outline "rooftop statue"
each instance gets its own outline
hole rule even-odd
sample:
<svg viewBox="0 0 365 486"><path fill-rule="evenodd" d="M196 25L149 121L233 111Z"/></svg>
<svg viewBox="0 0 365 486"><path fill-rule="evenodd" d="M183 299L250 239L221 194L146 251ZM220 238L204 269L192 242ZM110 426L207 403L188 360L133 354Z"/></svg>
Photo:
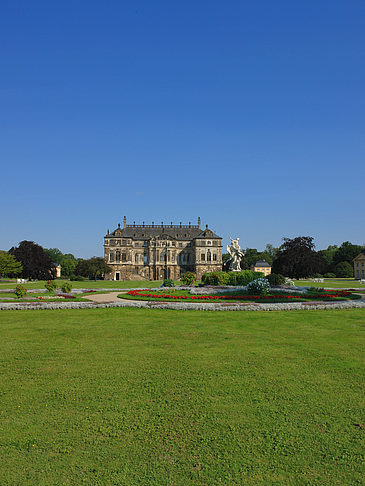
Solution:
<svg viewBox="0 0 365 486"><path fill-rule="evenodd" d="M234 271L239 271L241 270L240 263L244 255L244 253L241 249L239 243L239 238L234 239L230 238L231 240L231 244L229 247L227 244L227 250L231 257L228 261L229 265L229 270Z"/></svg>

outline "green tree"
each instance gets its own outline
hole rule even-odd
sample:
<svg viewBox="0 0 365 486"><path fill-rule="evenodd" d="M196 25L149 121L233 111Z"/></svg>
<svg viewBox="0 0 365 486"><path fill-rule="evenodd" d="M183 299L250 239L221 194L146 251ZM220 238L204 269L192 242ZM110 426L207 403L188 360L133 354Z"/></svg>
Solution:
<svg viewBox="0 0 365 486"><path fill-rule="evenodd" d="M51 248L49 249L44 249L45 253L49 256L52 262L55 263L61 264L62 259L64 255L63 254L58 248Z"/></svg>
<svg viewBox="0 0 365 486"><path fill-rule="evenodd" d="M334 256L338 249L338 245L329 245L327 249L317 252L321 255L324 261L326 266L324 271L329 273L332 269Z"/></svg>
<svg viewBox="0 0 365 486"><path fill-rule="evenodd" d="M353 259L361 252L362 248L362 246L353 244L348 241L346 241L341 244L341 245L335 253L333 259L333 265L335 266L339 263L345 261L346 261L352 265Z"/></svg>
<svg viewBox="0 0 365 486"><path fill-rule="evenodd" d="M241 269L250 269L251 265L255 263L256 261L260 260L260 254L257 250L257 249L250 248L246 248L244 251L245 254L241 261Z"/></svg>
<svg viewBox="0 0 365 486"><path fill-rule="evenodd" d="M69 277L74 273L78 262L77 261L73 254L64 254L62 258L60 263L61 265L61 272L62 276Z"/></svg>
<svg viewBox="0 0 365 486"><path fill-rule="evenodd" d="M307 277L316 273L321 273L325 267L324 259L314 250L315 246L312 237L299 236L293 239L284 238L284 243L280 248L276 258L273 263L272 269L272 273L282 274L289 277L300 278Z"/></svg>
<svg viewBox="0 0 365 486"><path fill-rule="evenodd" d="M75 274L92 279L96 280L97 276L103 276L108 273L112 272L112 268L105 262L104 258L100 257L91 257L93 258L83 260L79 260L75 268Z"/></svg>
<svg viewBox="0 0 365 486"><path fill-rule="evenodd" d="M335 271L336 277L341 278L350 278L354 276L353 270L353 266L348 262L346 261L342 261L344 262L339 262L335 267Z"/></svg>
<svg viewBox="0 0 365 486"><path fill-rule="evenodd" d="M17 260L21 262L23 269L21 274L24 278L45 280L54 279L56 271L53 263L51 259L41 246L31 241L25 241L20 242L19 247L12 247L9 251Z"/></svg>
<svg viewBox="0 0 365 486"><path fill-rule="evenodd" d="M279 250L279 248L274 247L272 244L268 243L265 248L265 253L269 255L271 260L271 264L274 261ZM268 263L270 263L268 259Z"/></svg>
<svg viewBox="0 0 365 486"><path fill-rule="evenodd" d="M5 277L13 275L19 275L21 272L23 268L21 262L17 261L15 257L7 252L3 251L0 251L0 277Z"/></svg>

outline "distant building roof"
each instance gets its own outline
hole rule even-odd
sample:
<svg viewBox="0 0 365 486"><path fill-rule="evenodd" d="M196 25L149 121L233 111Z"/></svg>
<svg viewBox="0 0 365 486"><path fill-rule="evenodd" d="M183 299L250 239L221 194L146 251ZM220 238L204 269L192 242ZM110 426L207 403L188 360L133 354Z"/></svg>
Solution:
<svg viewBox="0 0 365 486"><path fill-rule="evenodd" d="M271 267L271 265L267 262L264 260L259 260L261 261L257 261L253 266L258 267Z"/></svg>

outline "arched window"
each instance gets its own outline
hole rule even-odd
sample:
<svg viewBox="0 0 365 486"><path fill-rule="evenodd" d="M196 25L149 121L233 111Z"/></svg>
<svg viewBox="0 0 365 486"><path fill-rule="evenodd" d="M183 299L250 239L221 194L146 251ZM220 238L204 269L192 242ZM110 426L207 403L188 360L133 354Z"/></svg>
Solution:
<svg viewBox="0 0 365 486"><path fill-rule="evenodd" d="M210 250L208 250L207 255L207 261L211 261L211 254Z"/></svg>
<svg viewBox="0 0 365 486"><path fill-rule="evenodd" d="M166 262L166 250L162 250L160 254L160 262L162 263Z"/></svg>
<svg viewBox="0 0 365 486"><path fill-rule="evenodd" d="M135 254L135 263L139 263L139 254Z"/></svg>
<svg viewBox="0 0 365 486"><path fill-rule="evenodd" d="M120 262L120 255L121 255L120 251L116 251L116 261L117 263Z"/></svg>

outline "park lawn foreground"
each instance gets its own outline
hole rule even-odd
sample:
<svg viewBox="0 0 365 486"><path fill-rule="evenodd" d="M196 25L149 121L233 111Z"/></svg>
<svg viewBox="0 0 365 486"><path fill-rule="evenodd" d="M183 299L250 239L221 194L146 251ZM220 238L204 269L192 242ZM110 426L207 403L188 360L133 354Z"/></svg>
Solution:
<svg viewBox="0 0 365 486"><path fill-rule="evenodd" d="M111 308L86 310L10 311L0 313L1 418L0 473L1 485L75 485L86 484L115 485L214 485L218 484L253 485L348 485L363 484L365 423L364 414L364 383L365 313L363 309L280 312L210 312Z"/></svg>

